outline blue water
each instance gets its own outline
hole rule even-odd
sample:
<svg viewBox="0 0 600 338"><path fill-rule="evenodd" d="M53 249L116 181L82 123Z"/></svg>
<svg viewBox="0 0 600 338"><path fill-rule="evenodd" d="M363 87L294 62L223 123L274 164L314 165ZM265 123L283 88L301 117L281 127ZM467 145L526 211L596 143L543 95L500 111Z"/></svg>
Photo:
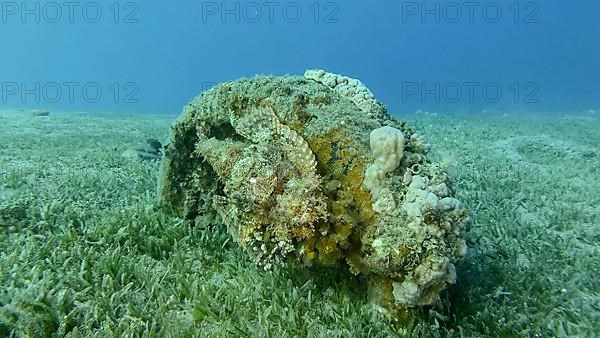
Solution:
<svg viewBox="0 0 600 338"><path fill-rule="evenodd" d="M66 2L1 2L0 35L3 45L0 54L1 108L37 108L53 110L176 113L195 95L216 83L259 74L302 74L305 69L319 68L361 79L397 115L421 109L438 112L525 111L552 112L600 109L600 19L600 2L592 0L564 1L557 0L504 2L398 1L223 1L187 1L172 3L162 1L81 2L77 6Z"/></svg>

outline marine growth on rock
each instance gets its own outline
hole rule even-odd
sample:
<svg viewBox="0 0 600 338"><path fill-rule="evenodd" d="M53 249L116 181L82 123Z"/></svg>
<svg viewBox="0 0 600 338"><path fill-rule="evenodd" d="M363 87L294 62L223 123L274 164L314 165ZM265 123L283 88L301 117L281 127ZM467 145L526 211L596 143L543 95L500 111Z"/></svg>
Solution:
<svg viewBox="0 0 600 338"><path fill-rule="evenodd" d="M305 266L320 265L349 269L352 273L364 276L380 302L390 308L406 308L431 304L436 301L444 288L456 280L455 263L465 255L466 248L463 234L469 219L467 212L455 198L448 176L437 164L430 161L422 136L414 134L403 122L393 118L360 81L314 69L303 76L260 76L221 84L203 93L187 105L178 121L173 125L170 141L165 147L159 186L159 199L171 212L199 223L226 227L236 242L252 256L261 267L269 269L288 260Z"/></svg>

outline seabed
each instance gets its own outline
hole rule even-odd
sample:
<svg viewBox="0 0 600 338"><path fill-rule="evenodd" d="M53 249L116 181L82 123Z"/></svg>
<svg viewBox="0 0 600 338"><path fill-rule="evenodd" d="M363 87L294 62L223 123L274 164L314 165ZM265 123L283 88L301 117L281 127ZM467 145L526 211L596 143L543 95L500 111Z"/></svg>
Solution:
<svg viewBox="0 0 600 338"><path fill-rule="evenodd" d="M0 113L0 291L0 336L29 337L139 336L144 337L297 337L500 336L523 337L600 336L600 278L600 112L544 115L439 115L424 113L399 117L429 142L433 159L447 166L458 197L472 213L474 222L466 237L470 248L464 261L457 266L458 283L444 292L441 304L419 309L414 322L400 329L370 302L363 282L345 271L322 273L290 264L267 273L256 267L223 229L190 225L156 208L156 178L159 166L157 160L140 160L136 153L149 137L165 141L176 115L62 113L40 114L22 111L4 111Z"/></svg>

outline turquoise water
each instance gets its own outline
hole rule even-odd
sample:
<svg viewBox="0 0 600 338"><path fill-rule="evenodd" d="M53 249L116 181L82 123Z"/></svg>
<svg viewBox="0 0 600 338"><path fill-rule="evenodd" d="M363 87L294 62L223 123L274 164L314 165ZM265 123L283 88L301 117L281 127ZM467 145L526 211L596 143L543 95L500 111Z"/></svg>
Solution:
<svg viewBox="0 0 600 338"><path fill-rule="evenodd" d="M260 74L302 74L306 69L319 68L361 79L396 114L412 113L418 109L445 112L479 113L483 110L558 112L598 108L600 68L597 61L600 43L599 3L591 0L570 3L558 0L538 1L481 1L469 2L435 1L263 1L181 1L176 4L122 1L108 2L84 1L78 4L3 2L0 33L4 46L0 61L3 86L2 106L64 110L170 113L178 113L182 105L201 91L217 83Z"/></svg>

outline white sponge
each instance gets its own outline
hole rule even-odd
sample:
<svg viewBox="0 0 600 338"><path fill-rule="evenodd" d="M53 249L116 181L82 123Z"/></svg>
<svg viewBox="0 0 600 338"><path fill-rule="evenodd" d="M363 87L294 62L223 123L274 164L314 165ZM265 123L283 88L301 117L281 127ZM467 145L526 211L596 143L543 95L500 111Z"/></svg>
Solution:
<svg viewBox="0 0 600 338"><path fill-rule="evenodd" d="M370 133L370 144L371 150L376 160L366 170L363 184L371 193L373 198L376 199L385 179L386 174L393 171L398 167L403 155L405 139L403 132L395 128L389 126L385 126L374 130Z"/></svg>
<svg viewBox="0 0 600 338"><path fill-rule="evenodd" d="M307 70L304 75L305 78L313 80L323 84L329 87L333 90L348 98L362 111L369 115L377 103L373 94L360 80L337 74L327 72L320 69L314 69L312 70Z"/></svg>

